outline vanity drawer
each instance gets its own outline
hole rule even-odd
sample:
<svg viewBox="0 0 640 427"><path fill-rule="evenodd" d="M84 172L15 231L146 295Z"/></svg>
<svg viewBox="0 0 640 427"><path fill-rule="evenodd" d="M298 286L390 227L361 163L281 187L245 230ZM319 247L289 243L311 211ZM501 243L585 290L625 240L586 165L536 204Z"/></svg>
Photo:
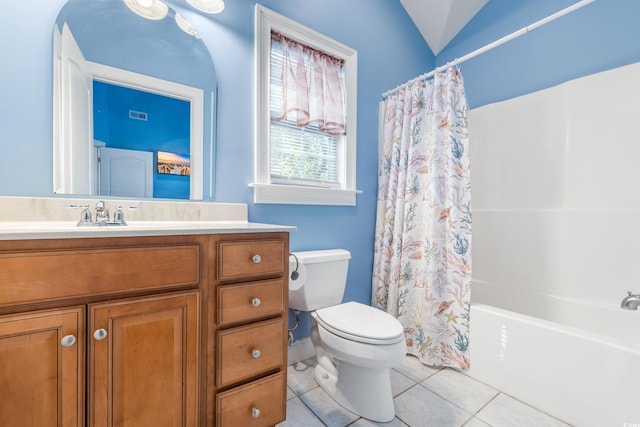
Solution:
<svg viewBox="0 0 640 427"><path fill-rule="evenodd" d="M284 372L276 374L230 390L217 395L216 426L272 426L284 420L286 413L286 402L284 398L286 394Z"/></svg>
<svg viewBox="0 0 640 427"><path fill-rule="evenodd" d="M220 387L238 382L275 369L283 368L285 363L284 345L285 341L283 318L278 318L241 327L218 331L217 336L217 362L216 385Z"/></svg>
<svg viewBox="0 0 640 427"><path fill-rule="evenodd" d="M284 281L280 279L241 284L220 286L217 289L218 294L217 303L217 320L220 325L250 320L265 316L278 314L284 312Z"/></svg>
<svg viewBox="0 0 640 427"><path fill-rule="evenodd" d="M163 246L116 248L53 250L4 253L0 254L0 306L3 306L74 297L94 296L137 291L198 286L200 279L200 245L176 245L174 246Z"/></svg>
<svg viewBox="0 0 640 427"><path fill-rule="evenodd" d="M253 240L251 241L237 241L233 242L227 241L223 241L219 242L219 249L218 280L225 280L242 279L268 275L280 275L284 274L286 257L285 248L285 242L281 240Z"/></svg>

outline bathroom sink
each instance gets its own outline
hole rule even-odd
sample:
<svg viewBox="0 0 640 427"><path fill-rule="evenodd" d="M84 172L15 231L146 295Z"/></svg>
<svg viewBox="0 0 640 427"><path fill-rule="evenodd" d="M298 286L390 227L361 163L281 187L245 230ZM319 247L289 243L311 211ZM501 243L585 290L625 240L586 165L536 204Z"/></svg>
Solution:
<svg viewBox="0 0 640 427"><path fill-rule="evenodd" d="M238 225L246 222L236 221L128 221L126 225L112 223L100 224L92 223L85 225L78 225L78 223L73 221L0 221L0 232L24 230L25 231L49 231L53 232L58 231L77 231L81 232L95 230L118 230L135 229L140 230L151 229L170 229L213 228L224 227L230 224Z"/></svg>
<svg viewBox="0 0 640 427"><path fill-rule="evenodd" d="M76 223L68 221L0 221L0 231L27 230L69 230L77 228Z"/></svg>
<svg viewBox="0 0 640 427"><path fill-rule="evenodd" d="M78 226L77 222L71 221L0 221L0 230L32 229L43 230L61 230L80 229L78 230L101 228L107 229L126 228L158 228L191 227L214 226L230 223L238 224L244 221L163 221L128 221L126 225L117 225L112 223L108 223L104 225L93 224L89 225Z"/></svg>
<svg viewBox="0 0 640 427"><path fill-rule="evenodd" d="M148 228L180 227L192 226L196 224L207 224L216 223L219 221L192 221L170 220L159 220L157 221L128 221L127 223L129 227Z"/></svg>
<svg viewBox="0 0 640 427"><path fill-rule="evenodd" d="M226 227L230 225L248 224L244 221L183 221L177 220L173 221L169 220L160 220L158 221L128 221L126 228L145 229L170 229L215 228Z"/></svg>
<svg viewBox="0 0 640 427"><path fill-rule="evenodd" d="M169 220L149 221L133 221L127 221L127 225L80 226L74 221L0 221L0 240L13 239L58 238L109 237L142 236L164 235L254 232L293 231L295 227L255 223L244 221L176 221Z"/></svg>

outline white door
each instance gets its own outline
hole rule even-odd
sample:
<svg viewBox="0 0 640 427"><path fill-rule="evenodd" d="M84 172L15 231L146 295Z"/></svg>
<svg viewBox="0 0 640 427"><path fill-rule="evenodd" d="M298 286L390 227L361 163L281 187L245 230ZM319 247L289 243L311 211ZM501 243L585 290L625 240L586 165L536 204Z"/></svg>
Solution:
<svg viewBox="0 0 640 427"><path fill-rule="evenodd" d="M153 197L153 153L144 151L122 149L103 147L99 149L99 194L109 196L140 197Z"/></svg>
<svg viewBox="0 0 640 427"><path fill-rule="evenodd" d="M93 145L92 102L93 79L91 71L68 26L64 24L60 37L55 37L54 44L54 73L60 88L59 93L54 93L54 112L61 120L56 119L53 123L60 123L60 127L54 129L54 192L66 194L96 194L97 188L97 175L96 150Z"/></svg>

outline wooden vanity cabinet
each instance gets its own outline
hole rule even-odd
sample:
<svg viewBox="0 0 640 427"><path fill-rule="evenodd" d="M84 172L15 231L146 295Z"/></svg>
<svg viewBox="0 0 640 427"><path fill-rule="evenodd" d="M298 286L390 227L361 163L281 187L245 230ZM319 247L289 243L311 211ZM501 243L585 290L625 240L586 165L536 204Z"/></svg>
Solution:
<svg viewBox="0 0 640 427"><path fill-rule="evenodd" d="M169 236L165 237L0 241L0 425L28 427L129 426L199 426L199 395L201 364L201 283L206 280L207 270L201 259L207 248L208 237Z"/></svg>
<svg viewBox="0 0 640 427"><path fill-rule="evenodd" d="M272 426L284 420L286 405L288 232L197 235L26 240L0 240L0 426L40 427L123 426L139 427L252 426Z"/></svg>
<svg viewBox="0 0 640 427"><path fill-rule="evenodd" d="M215 291L210 294L210 312L216 314L210 318L209 347L214 369L209 371L209 396L214 398L213 407L207 413L208 425L223 426L272 426L286 419L286 377L287 355L288 260L289 248L288 233L257 233L253 234L217 236L212 247L216 261L216 272L213 276Z"/></svg>

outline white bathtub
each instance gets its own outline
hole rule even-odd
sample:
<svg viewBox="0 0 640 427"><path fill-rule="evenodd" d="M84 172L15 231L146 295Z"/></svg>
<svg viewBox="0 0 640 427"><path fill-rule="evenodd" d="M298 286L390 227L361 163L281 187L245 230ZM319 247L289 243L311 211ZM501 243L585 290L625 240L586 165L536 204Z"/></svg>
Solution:
<svg viewBox="0 0 640 427"><path fill-rule="evenodd" d="M640 292L637 267L640 256L640 230L637 219L640 213L640 168L636 167L640 151L640 126L611 126L611 123L637 123L640 62L578 79L547 89L469 110L473 195L473 274L470 349L471 375L578 427L640 427L640 311L622 310L619 305L627 291Z"/></svg>
<svg viewBox="0 0 640 427"><path fill-rule="evenodd" d="M626 324L622 330L612 331L611 336L525 315L483 304L474 303L471 307L470 354L471 366L469 375L568 423L575 426L595 427L608 426L621 427L640 426L640 342L631 338L633 333L637 339L640 324L640 311L631 312L620 309L616 312L609 310L613 329ZM596 316L592 314L590 319L584 319L587 324L597 323L601 333L606 327L606 318L593 322ZM572 307L572 301L566 301L566 314L576 315L585 308ZM558 312L560 299L550 312ZM615 314L619 314L620 319L613 321Z"/></svg>

